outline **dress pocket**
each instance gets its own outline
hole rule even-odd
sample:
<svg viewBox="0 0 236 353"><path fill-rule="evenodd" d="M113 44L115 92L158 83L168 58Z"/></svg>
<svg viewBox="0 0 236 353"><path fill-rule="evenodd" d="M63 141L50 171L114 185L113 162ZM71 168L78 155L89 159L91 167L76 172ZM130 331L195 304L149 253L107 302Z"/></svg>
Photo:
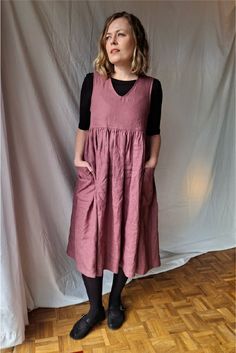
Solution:
<svg viewBox="0 0 236 353"><path fill-rule="evenodd" d="M77 176L82 179L85 178L89 177L87 176L92 176L94 175L93 170L91 173L87 167L79 166L74 167L76 168L77 172Z"/></svg>
<svg viewBox="0 0 236 353"><path fill-rule="evenodd" d="M94 171L90 172L88 168L87 167L83 167L79 166L81 167L76 167L77 173L77 179L76 192L77 196L81 201L85 202L89 202L94 195L95 182Z"/></svg>
<svg viewBox="0 0 236 353"><path fill-rule="evenodd" d="M142 201L143 205L147 206L151 204L155 193L155 184L154 176L155 168L151 167L147 167L143 169L143 175L142 194Z"/></svg>
<svg viewBox="0 0 236 353"><path fill-rule="evenodd" d="M80 241L86 241L95 236L96 232L97 223L96 202L96 187L95 183L94 172L90 172L87 167L76 167L77 175L76 186L73 204L72 230L76 239L77 244L80 244Z"/></svg>

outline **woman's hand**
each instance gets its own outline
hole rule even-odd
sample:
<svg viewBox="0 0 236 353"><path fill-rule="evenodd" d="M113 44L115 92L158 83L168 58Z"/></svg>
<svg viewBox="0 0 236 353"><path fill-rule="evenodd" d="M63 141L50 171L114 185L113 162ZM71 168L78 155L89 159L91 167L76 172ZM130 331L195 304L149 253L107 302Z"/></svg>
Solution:
<svg viewBox="0 0 236 353"><path fill-rule="evenodd" d="M157 164L157 160L156 160L152 158L150 159L145 162L145 166L143 167L148 168L155 168Z"/></svg>
<svg viewBox="0 0 236 353"><path fill-rule="evenodd" d="M75 168L76 167L87 167L91 173L93 171L90 165L87 161L81 160L77 161L74 161Z"/></svg>

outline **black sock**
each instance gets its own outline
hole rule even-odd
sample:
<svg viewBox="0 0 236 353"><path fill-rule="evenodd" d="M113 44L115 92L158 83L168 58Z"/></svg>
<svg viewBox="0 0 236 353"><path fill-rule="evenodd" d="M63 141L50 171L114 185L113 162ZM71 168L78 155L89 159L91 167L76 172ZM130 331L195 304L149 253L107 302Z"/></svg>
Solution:
<svg viewBox="0 0 236 353"><path fill-rule="evenodd" d="M122 290L125 285L126 281L127 281L128 277L126 277L121 267L119 270L118 274L115 274L114 272L113 278L113 282L111 292L109 298L109 307L110 305L114 306L118 306L119 307L121 303L121 294Z"/></svg>
<svg viewBox="0 0 236 353"><path fill-rule="evenodd" d="M96 314L97 311L101 310L103 305L102 298L102 292L103 276L94 278L88 277L83 274L82 275L82 276L87 293L89 299L90 305L90 309L87 315L91 317Z"/></svg>

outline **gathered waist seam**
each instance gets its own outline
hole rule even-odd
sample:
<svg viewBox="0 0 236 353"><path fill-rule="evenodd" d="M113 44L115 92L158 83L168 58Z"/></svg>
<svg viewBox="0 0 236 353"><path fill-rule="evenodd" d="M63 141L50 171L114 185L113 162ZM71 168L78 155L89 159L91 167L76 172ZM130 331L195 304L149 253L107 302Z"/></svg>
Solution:
<svg viewBox="0 0 236 353"><path fill-rule="evenodd" d="M90 130L105 130L118 131L133 132L140 132L144 134L144 131L141 129L126 129L111 127L99 127L93 126L88 129Z"/></svg>

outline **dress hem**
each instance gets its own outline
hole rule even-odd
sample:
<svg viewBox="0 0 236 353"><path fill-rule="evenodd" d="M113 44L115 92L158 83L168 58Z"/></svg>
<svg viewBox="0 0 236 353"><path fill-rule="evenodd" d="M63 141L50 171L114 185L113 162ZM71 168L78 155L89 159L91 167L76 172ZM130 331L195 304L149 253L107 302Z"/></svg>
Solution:
<svg viewBox="0 0 236 353"><path fill-rule="evenodd" d="M82 274L86 275L87 277L94 278L103 276L103 271L106 270L116 274L119 272L117 270L117 272L109 266L106 266L101 270L96 273L93 272L93 273L81 270L77 264L75 258L67 252L67 255L74 260L76 265L76 269ZM160 259L159 259L156 264L151 265L147 270L145 270L132 273L134 274L127 273L122 265L119 265L119 267L121 267L126 277L131 278L135 277L137 275L146 275L151 269L162 266L161 265L161 263Z"/></svg>

